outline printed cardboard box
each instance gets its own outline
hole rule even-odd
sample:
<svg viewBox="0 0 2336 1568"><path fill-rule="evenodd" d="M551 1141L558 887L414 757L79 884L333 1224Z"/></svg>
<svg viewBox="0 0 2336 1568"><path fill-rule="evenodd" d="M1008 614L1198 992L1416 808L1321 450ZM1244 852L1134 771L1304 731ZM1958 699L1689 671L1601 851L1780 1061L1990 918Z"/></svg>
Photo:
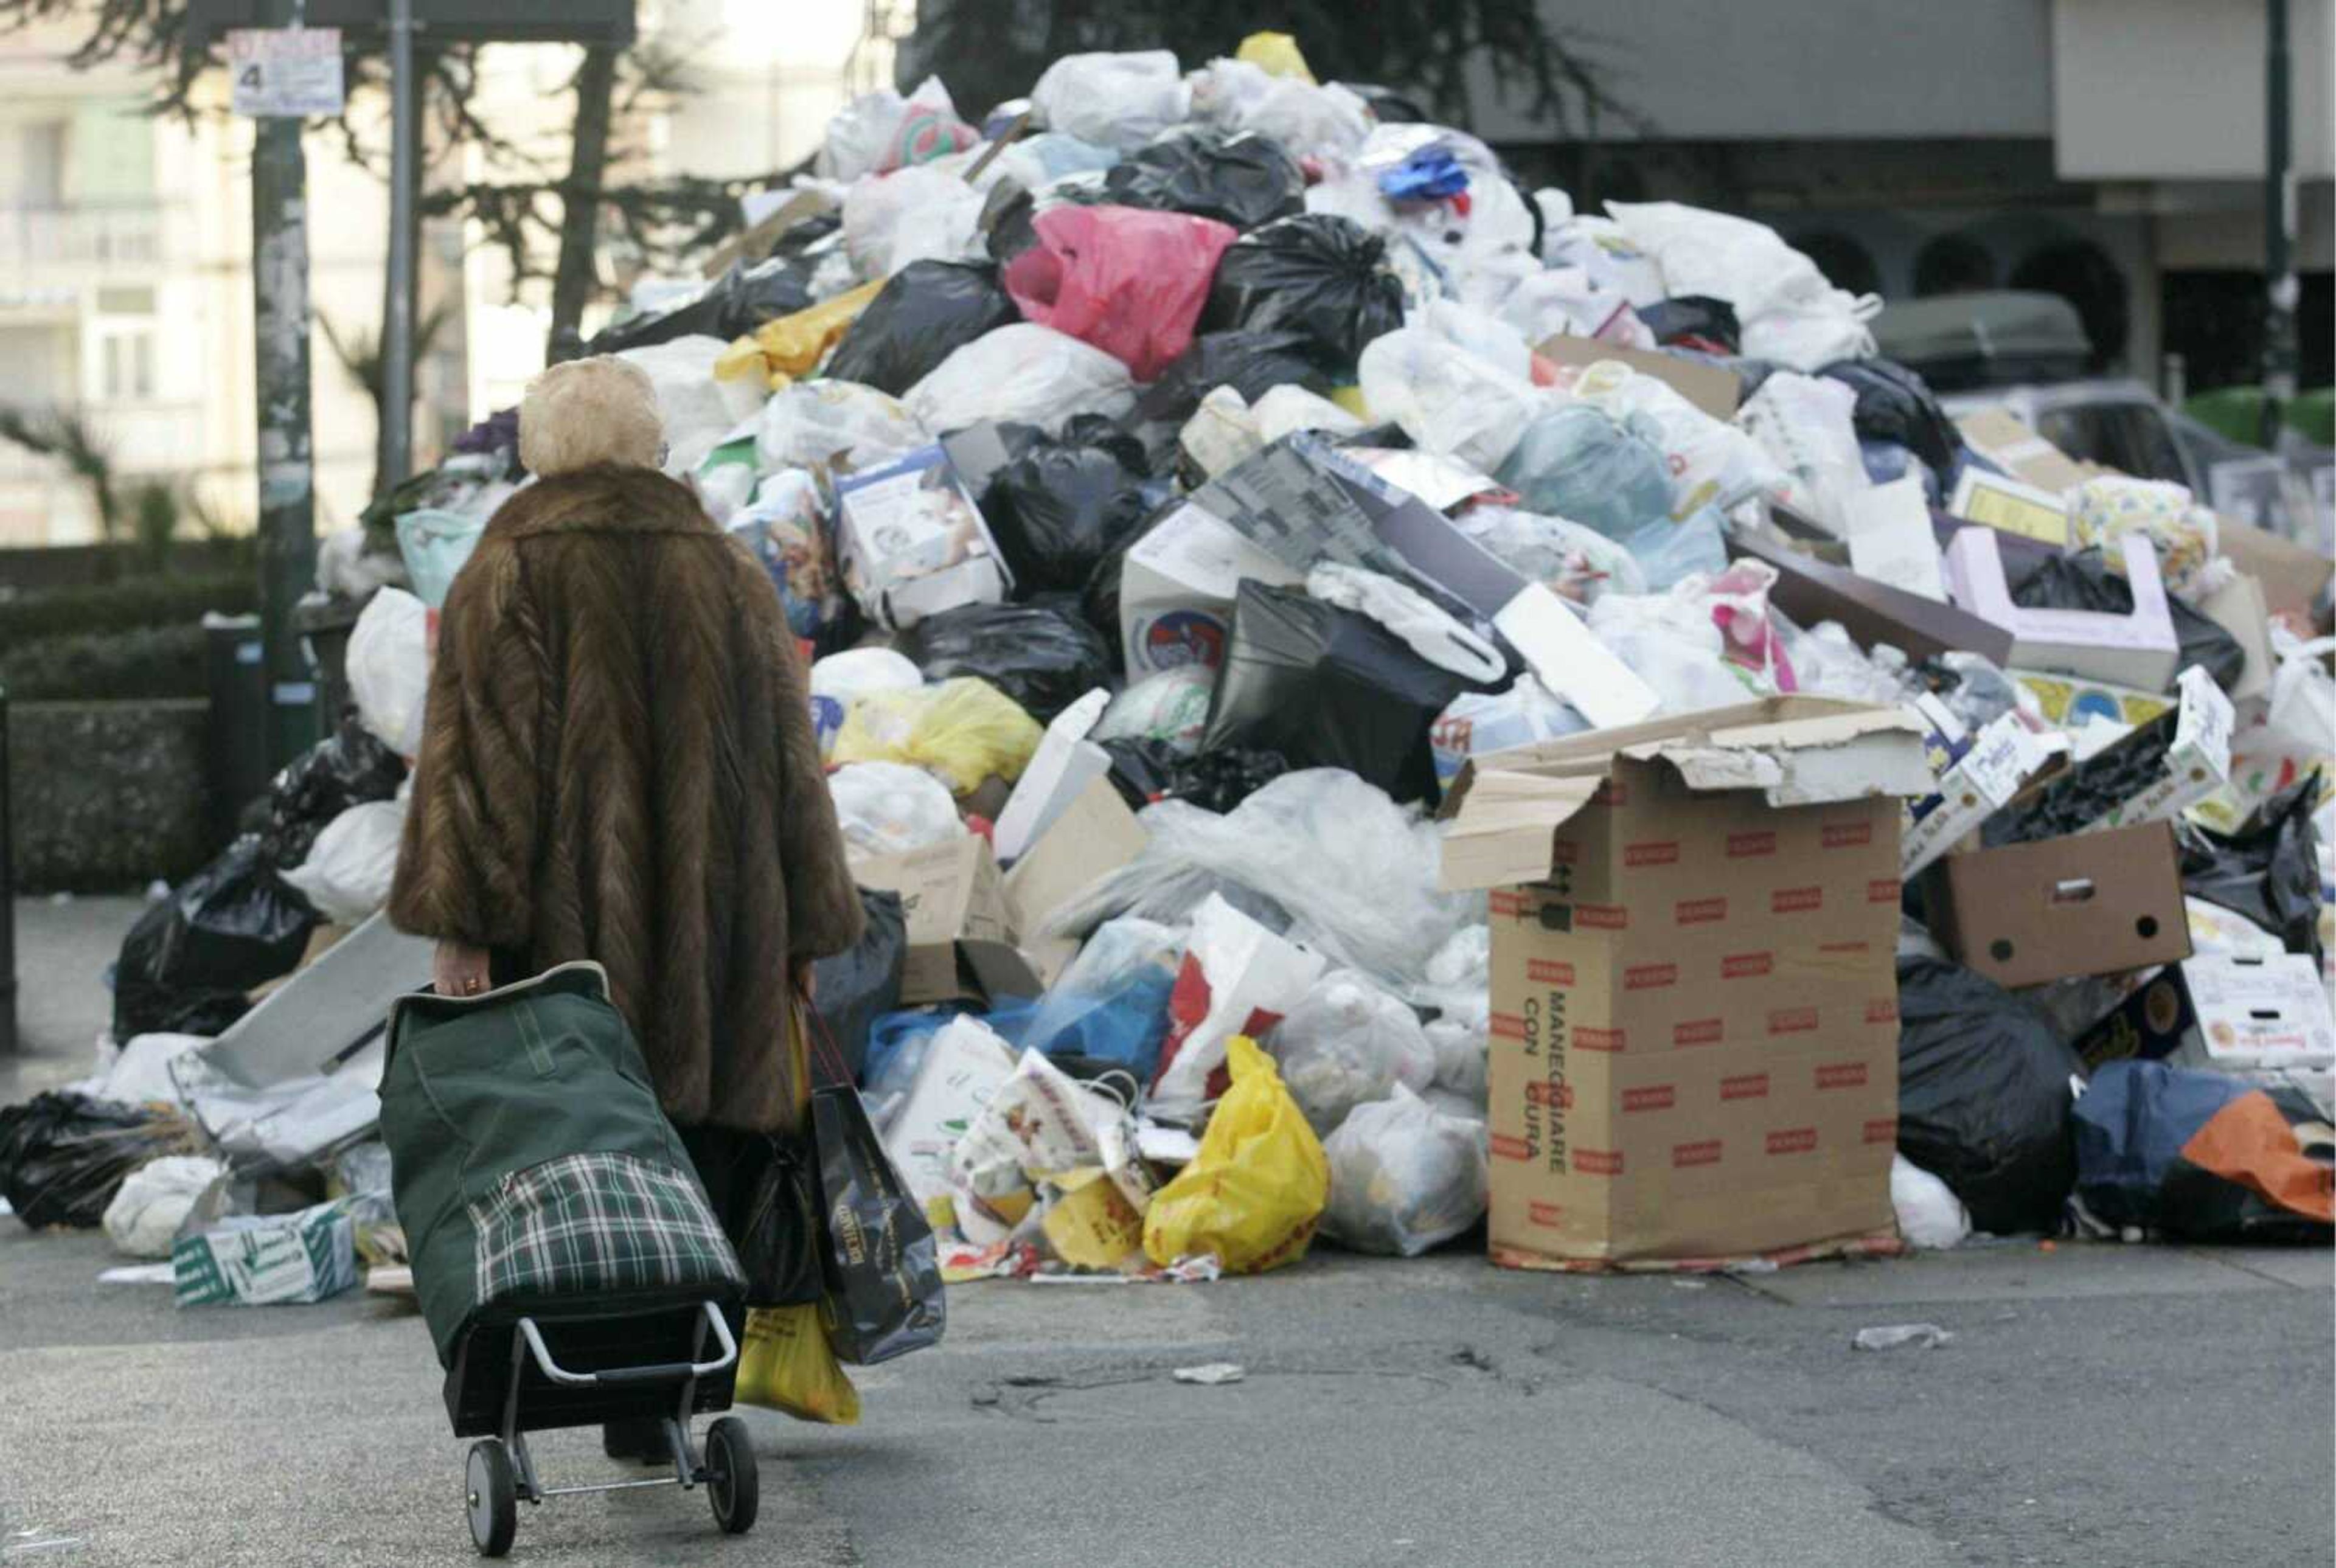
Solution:
<svg viewBox="0 0 2336 1568"><path fill-rule="evenodd" d="M2179 646L2153 546L2144 534L2128 534L2119 542L2136 608L2128 614L2020 607L2012 600L1995 531L1973 526L1955 533L1944 556L1948 586L1956 603L2013 634L2014 647L2008 662L2123 683L2152 691L2164 691L2179 665Z"/></svg>
<svg viewBox="0 0 2336 1568"><path fill-rule="evenodd" d="M1228 524L1189 503L1171 513L1129 550L1124 561L1120 598L1124 653L1131 682L1147 675L1195 664L1214 667L1222 662L1240 582L1250 578L1278 587L1296 586L1303 578Z"/></svg>
<svg viewBox="0 0 2336 1568"><path fill-rule="evenodd" d="M1494 1261L1515 1267L1661 1266L1853 1242L1892 1225L1888 1177L1895 1142L1897 1018L1894 966L1901 800L1932 789L1919 721L1902 711L1809 698L1781 698L1475 759L1448 808L1445 885L1492 887L1491 1242Z"/></svg>
<svg viewBox="0 0 2336 1568"><path fill-rule="evenodd" d="M2170 823L2153 823L1947 857L1932 869L1923 885L1932 931L1958 961L2007 989L2088 975L2116 973L2187 959L2191 949L2175 842Z"/></svg>
<svg viewBox="0 0 2336 1568"><path fill-rule="evenodd" d="M2077 1039L2076 1047L2089 1069L2115 1060L2170 1058L2184 1066L2234 1071L2283 1068L2326 1068L2336 1064L2336 1019L2331 1019L2331 1001L2308 955L2288 954L2253 959L2227 955L2200 955L2164 969Z"/></svg>
<svg viewBox="0 0 2336 1568"><path fill-rule="evenodd" d="M844 584L870 618L887 628L905 628L942 610L970 603L1000 603L1012 587L1011 577L971 496L942 448L936 443L912 451L891 463L837 481L839 555Z"/></svg>
<svg viewBox="0 0 2336 1568"><path fill-rule="evenodd" d="M896 855L853 857L852 865L855 880L861 887L896 891L901 896L909 949L903 969L904 1006L909 995L947 995L957 989L959 959L955 946L962 940L1012 945L1016 932L999 868L988 841L970 834L949 842Z"/></svg>

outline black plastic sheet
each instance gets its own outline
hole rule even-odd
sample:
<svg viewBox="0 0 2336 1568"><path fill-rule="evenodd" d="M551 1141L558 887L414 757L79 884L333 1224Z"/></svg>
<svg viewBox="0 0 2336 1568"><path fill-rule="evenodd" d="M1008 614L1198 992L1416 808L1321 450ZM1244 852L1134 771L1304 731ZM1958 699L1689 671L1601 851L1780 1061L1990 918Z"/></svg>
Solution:
<svg viewBox="0 0 2336 1568"><path fill-rule="evenodd" d="M1953 466L1962 441L1957 429L1919 373L1889 359L1874 357L1841 361L1823 368L1822 375L1848 385L1857 394L1853 416L1855 432L1861 438L1893 442L1907 448L1942 479Z"/></svg>
<svg viewBox="0 0 2336 1568"><path fill-rule="evenodd" d="M280 865L297 866L306 860L319 832L336 817L354 805L394 798L407 772L404 763L350 714L337 729L279 771L271 784L267 833L270 855Z"/></svg>
<svg viewBox="0 0 2336 1568"><path fill-rule="evenodd" d="M43 1093L25 1104L0 1109L0 1190L21 1222L30 1228L97 1226L126 1175L149 1160L189 1146L190 1128L178 1115L92 1098L74 1092Z"/></svg>
<svg viewBox="0 0 2336 1568"><path fill-rule="evenodd" d="M1017 309L998 281L994 266L920 259L908 265L891 278L846 331L824 370L830 378L862 383L896 396L902 394L959 348L994 329L1021 319Z"/></svg>
<svg viewBox="0 0 2336 1568"><path fill-rule="evenodd" d="M1222 257L1201 326L1207 329L1300 333L1324 355L1350 367L1368 342L1403 325L1403 286L1386 265L1386 242L1349 219L1331 214L1305 214L1276 221L1234 243Z"/></svg>
<svg viewBox="0 0 2336 1568"><path fill-rule="evenodd" d="M1277 752L1234 746L1206 750L1196 755L1185 755L1166 741L1130 736L1099 743L1113 759L1109 778L1128 805L1136 810L1163 800L1181 800L1220 814L1230 812L1256 791L1290 770L1290 764Z"/></svg>
<svg viewBox="0 0 2336 1568"><path fill-rule="evenodd" d="M248 991L296 969L318 917L297 891L284 881L259 835L248 834L236 840L219 858L146 911L124 940L115 969L114 1035L122 1041L150 1031L217 1035L248 1010Z"/></svg>
<svg viewBox="0 0 2336 1568"><path fill-rule="evenodd" d="M2135 607L2131 588L2125 579L2110 571L2101 550L2096 548L2071 554L2047 556L2009 587L2012 601L2024 608L2065 609L2129 616ZM2180 667L2200 666L2227 692L2244 673L2245 651L2232 635L2199 611L2169 594L2166 603L2179 645Z"/></svg>
<svg viewBox="0 0 2336 1568"><path fill-rule="evenodd" d="M1102 637L1083 618L1074 599L1023 604L963 606L929 617L901 633L897 646L932 681L969 676L988 681L1045 725L1094 687L1108 685L1112 659Z"/></svg>
<svg viewBox="0 0 2336 1568"><path fill-rule="evenodd" d="M2069 1079L2084 1071L2073 1048L2009 992L1961 966L1929 958L1902 958L1898 964L1900 1025L1898 1149L1909 1161L1940 1177L1969 1208L1975 1228L1998 1234L2053 1229L2076 1178Z"/></svg>
<svg viewBox="0 0 2336 1568"><path fill-rule="evenodd" d="M1209 131L1168 134L1140 149L1105 176L1105 200L1131 207L1177 211L1218 219L1244 231L1304 210L1305 178L1298 163L1279 142L1253 131L1224 136Z"/></svg>
<svg viewBox="0 0 2336 1568"><path fill-rule="evenodd" d="M815 1008L849 1073L855 1081L865 1059L871 1027L877 1018L898 1008L907 945L903 901L899 892L861 888L859 892L864 918L861 940L847 951L817 960L813 967Z"/></svg>
<svg viewBox="0 0 2336 1568"><path fill-rule="evenodd" d="M2182 875L2185 892L2244 916L2280 939L2290 951L2323 958L2317 930L2320 904L2317 834L2312 813L2321 793L2318 770L2259 805L2234 834L2186 826L2181 830Z"/></svg>

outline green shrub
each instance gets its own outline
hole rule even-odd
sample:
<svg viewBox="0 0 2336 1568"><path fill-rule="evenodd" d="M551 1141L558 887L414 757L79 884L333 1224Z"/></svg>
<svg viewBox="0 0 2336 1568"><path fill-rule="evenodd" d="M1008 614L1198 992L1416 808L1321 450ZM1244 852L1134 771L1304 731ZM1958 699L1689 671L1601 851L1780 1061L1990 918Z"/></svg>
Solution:
<svg viewBox="0 0 2336 1568"><path fill-rule="evenodd" d="M37 639L178 626L194 627L208 611L243 615L258 609L257 573L238 572L197 576L155 576L130 578L112 584L39 591L0 603L0 657Z"/></svg>
<svg viewBox="0 0 2336 1568"><path fill-rule="evenodd" d="M172 625L43 638L0 652L0 685L12 701L84 701L206 696L205 633L198 621Z"/></svg>

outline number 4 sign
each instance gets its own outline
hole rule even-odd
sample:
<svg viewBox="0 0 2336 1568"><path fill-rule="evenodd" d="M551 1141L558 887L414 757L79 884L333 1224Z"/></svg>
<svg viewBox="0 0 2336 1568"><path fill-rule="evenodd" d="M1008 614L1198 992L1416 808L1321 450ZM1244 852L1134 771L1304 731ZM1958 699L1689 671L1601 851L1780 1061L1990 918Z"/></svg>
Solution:
<svg viewBox="0 0 2336 1568"><path fill-rule="evenodd" d="M234 112L257 117L299 117L338 114L345 102L341 35L338 28L230 29L227 35Z"/></svg>

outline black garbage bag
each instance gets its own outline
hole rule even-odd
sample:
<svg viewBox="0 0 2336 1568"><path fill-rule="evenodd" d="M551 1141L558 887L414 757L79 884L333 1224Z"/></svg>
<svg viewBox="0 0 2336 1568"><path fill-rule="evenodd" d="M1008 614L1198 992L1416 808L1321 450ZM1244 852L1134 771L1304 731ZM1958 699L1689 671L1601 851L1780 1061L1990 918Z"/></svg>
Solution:
<svg viewBox="0 0 2336 1568"><path fill-rule="evenodd" d="M1208 393L1222 385L1231 385L1251 403L1276 385L1295 384L1321 394L1330 390L1338 366L1329 361L1309 336L1300 332L1258 332L1235 330L1201 334L1189 349L1165 368L1159 379L1139 395L1137 415L1142 421L1164 423L1172 438Z"/></svg>
<svg viewBox="0 0 2336 1568"><path fill-rule="evenodd" d="M900 635L898 648L933 681L969 676L988 681L1045 725L1088 691L1110 682L1110 655L1103 638L1081 616L1076 599L1066 596L1023 604L961 606L925 618Z"/></svg>
<svg viewBox="0 0 2336 1568"><path fill-rule="evenodd" d="M1898 963L1900 1024L1898 1149L1910 1162L1939 1176L1969 1208L1975 1228L2000 1234L2053 1228L2075 1181L2076 1167L2070 1120L2070 1076L2083 1076L2082 1064L2073 1049L2034 1013L2001 988L1960 965L1927 958L1902 958Z"/></svg>
<svg viewBox="0 0 2336 1568"><path fill-rule="evenodd" d="M2331 1148L2326 1118L2302 1090L2287 1084L2258 1088L2224 1073L2180 1069L2166 1062L2117 1061L2103 1065L2073 1110L2078 1195L2095 1218L2111 1225L2148 1227L2182 1241L2327 1244L2331 1238L2329 1194Z"/></svg>
<svg viewBox="0 0 2336 1568"><path fill-rule="evenodd" d="M1709 296L1676 296L1635 309L1661 346L1683 346L1729 355L1741 353L1741 327L1732 304Z"/></svg>
<svg viewBox="0 0 2336 1568"><path fill-rule="evenodd" d="M1041 436L995 474L980 500L981 511L1012 573L1017 594L1082 591L1104 559L1139 530L1150 510L1143 444L1102 420L1076 420L1060 441Z"/></svg>
<svg viewBox="0 0 2336 1568"><path fill-rule="evenodd" d="M995 266L919 259L894 274L843 335L824 371L830 378L862 383L895 396L902 394L959 348L990 331L1021 319L1017 308L998 281Z"/></svg>
<svg viewBox="0 0 2336 1568"><path fill-rule="evenodd" d="M1348 218L1329 214L1305 214L1276 221L1235 242L1222 257L1201 325L1205 330L1290 331L1302 334L1325 355L1350 367L1366 344L1403 324L1402 284L1386 266L1386 241Z"/></svg>
<svg viewBox="0 0 2336 1568"><path fill-rule="evenodd" d="M871 1027L876 1018L898 1008L906 950L904 905L899 892L861 888L859 892L864 917L863 933L853 948L814 963L814 1006L852 1081L856 1081L864 1063Z"/></svg>
<svg viewBox="0 0 2336 1568"><path fill-rule="evenodd" d="M2323 959L2317 927L2320 902L2317 833L2312 815L2321 790L2318 770L2259 805L2235 833L2228 834L2185 824L2179 831L2185 892L2238 913L2280 939L2290 951Z"/></svg>
<svg viewBox="0 0 2336 1568"><path fill-rule="evenodd" d="M1935 475L1943 476L1952 468L1961 443L1960 433L1922 376L1911 368L1884 357L1843 360L1825 367L1820 374L1847 385L1857 394L1853 415L1855 433L1863 439L1894 442L1911 450Z"/></svg>
<svg viewBox="0 0 2336 1568"><path fill-rule="evenodd" d="M1419 102L1398 90L1370 83L1341 83L1365 99L1377 122L1384 124L1429 122L1431 116Z"/></svg>
<svg viewBox="0 0 2336 1568"><path fill-rule="evenodd" d="M146 911L125 938L115 967L113 1033L122 1041L150 1031L217 1035L249 1009L246 992L296 969L319 917L297 891L283 880L260 835L245 834L206 867Z"/></svg>
<svg viewBox="0 0 2336 1568"><path fill-rule="evenodd" d="M1348 768L1402 803L1438 798L1428 732L1444 708L1462 692L1485 688L1426 661L1395 635L1366 617L1313 599L1301 591L1272 588L1251 579L1241 582L1223 667L1212 699L1202 751L1235 747L1276 752L1294 769L1324 766Z"/></svg>
<svg viewBox="0 0 2336 1568"><path fill-rule="evenodd" d="M779 256L750 267L735 266L691 299L659 313L631 317L603 329L585 345L587 354L603 355L664 343L687 336L710 336L728 340L748 334L768 321L806 308L814 302L809 287L810 269L794 258Z"/></svg>
<svg viewBox="0 0 2336 1568"><path fill-rule="evenodd" d="M2101 550L2094 548L2072 554L2047 554L2009 585L2011 599L2022 608L2067 609L2123 615L2131 613L2135 605L2129 583L2109 570ZM2167 605L2178 642L2180 667L2199 666L2226 692L2234 686L2244 670L2245 650L2229 632L2183 601L2168 594ZM2007 560L2007 577L2015 570Z"/></svg>
<svg viewBox="0 0 2336 1568"><path fill-rule="evenodd" d="M69 1091L40 1094L28 1103L0 1109L0 1191L20 1221L34 1230L52 1226L96 1227L127 1174L151 1159L193 1147L190 1127L176 1114L101 1100Z"/></svg>
<svg viewBox="0 0 2336 1568"><path fill-rule="evenodd" d="M1186 756L1166 741L1129 736L1100 743L1113 759L1109 779L1129 806L1136 810L1163 800L1182 800L1220 814L1230 812L1257 790L1290 770L1290 764L1277 752L1231 746Z"/></svg>
<svg viewBox="0 0 2336 1568"><path fill-rule="evenodd" d="M394 798L407 772L404 763L350 713L337 729L281 770L271 784L267 832L270 857L280 866L297 866L305 862L319 832L333 819L354 805Z"/></svg>
<svg viewBox="0 0 2336 1568"><path fill-rule="evenodd" d="M1178 211L1217 219L1244 231L1304 210L1305 178L1298 163L1277 141L1251 131L1227 136L1212 131L1196 130L1165 135L1137 151L1105 174L1104 188L1105 200L1136 208Z"/></svg>

